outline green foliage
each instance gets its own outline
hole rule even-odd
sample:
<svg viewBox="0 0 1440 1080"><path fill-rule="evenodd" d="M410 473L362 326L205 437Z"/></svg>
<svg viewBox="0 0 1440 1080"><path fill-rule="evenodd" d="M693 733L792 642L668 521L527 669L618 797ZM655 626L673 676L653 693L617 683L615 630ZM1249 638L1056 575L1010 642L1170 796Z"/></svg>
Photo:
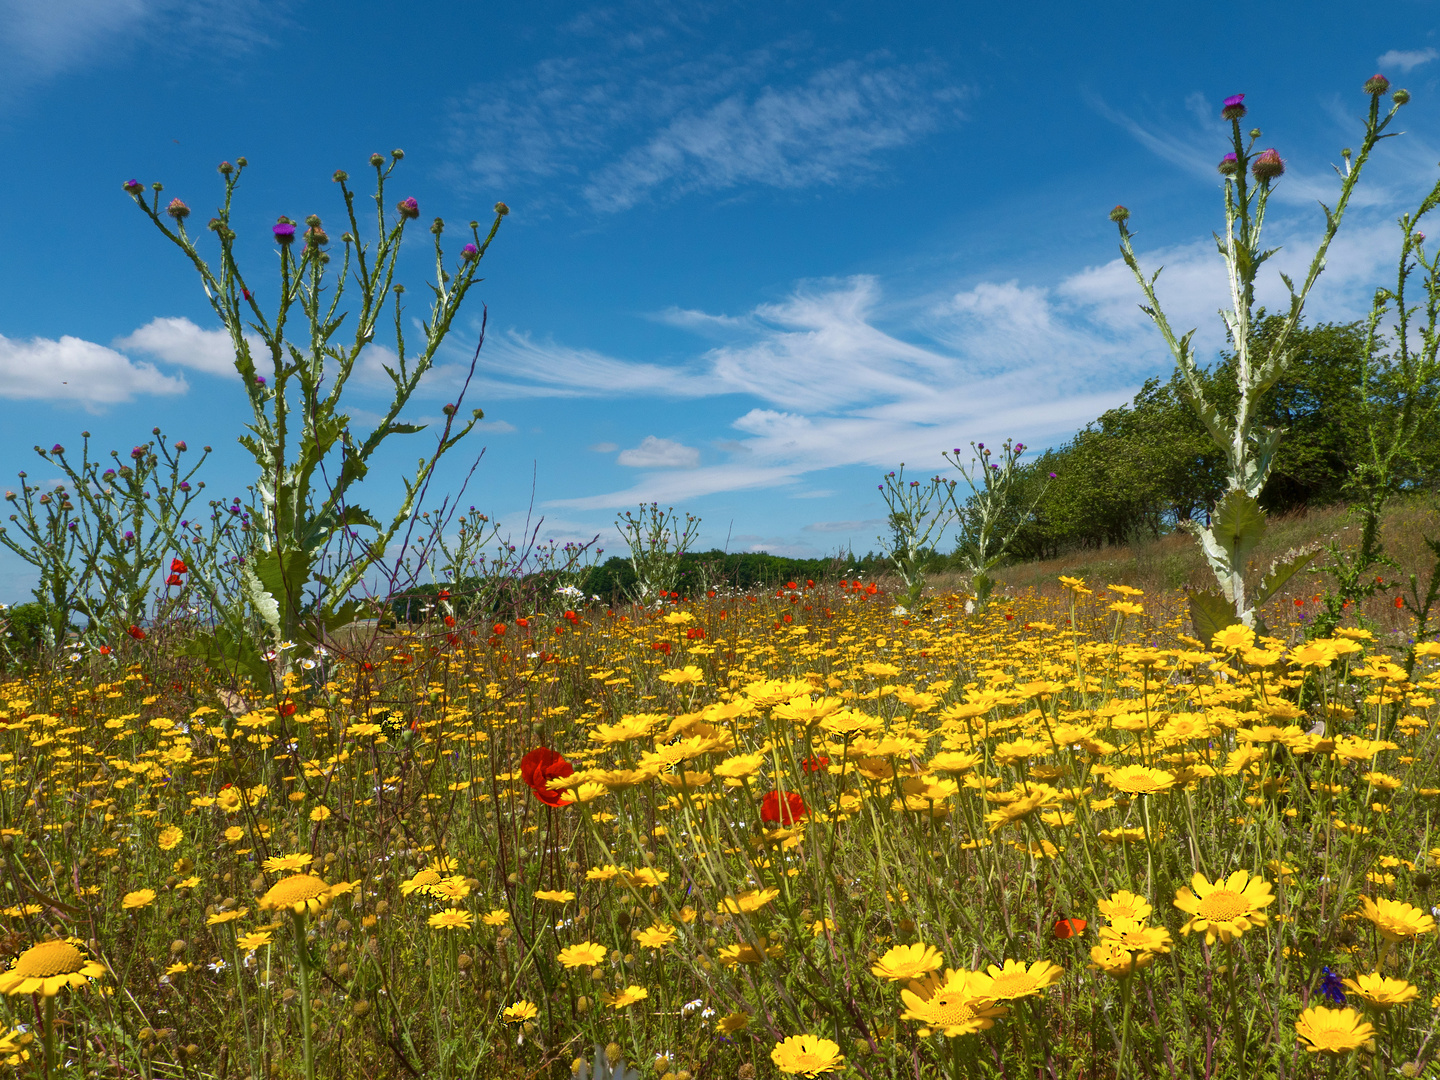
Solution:
<svg viewBox="0 0 1440 1080"><path fill-rule="evenodd" d="M1037 485L1022 483L1023 470L1017 462L1025 446L1008 439L1002 444L999 461L993 461L994 453L982 444L971 443L972 459L968 468L960 462L958 449L946 457L965 479L970 494L962 505L956 497L957 484L952 482L946 491L960 532L954 558L969 578L976 602L982 607L987 603L994 586L991 572L1001 563L1020 530L1029 523L1049 487L1048 478Z"/></svg>
<svg viewBox="0 0 1440 1080"><path fill-rule="evenodd" d="M630 550L630 562L633 572L633 580L629 585L629 596L636 601L646 603L676 590L680 561L698 535L700 519L687 513L682 527L672 507L662 511L657 503L641 504L638 513L626 511L617 517L616 525Z"/></svg>
<svg viewBox="0 0 1440 1080"><path fill-rule="evenodd" d="M946 481L936 475L925 482L904 479L904 462L898 472L887 473L879 487L887 506L891 536L878 538L882 549L907 589L899 603L911 612L919 606L924 587L926 566L934 557L936 547L953 514L945 503L953 500L954 481Z"/></svg>

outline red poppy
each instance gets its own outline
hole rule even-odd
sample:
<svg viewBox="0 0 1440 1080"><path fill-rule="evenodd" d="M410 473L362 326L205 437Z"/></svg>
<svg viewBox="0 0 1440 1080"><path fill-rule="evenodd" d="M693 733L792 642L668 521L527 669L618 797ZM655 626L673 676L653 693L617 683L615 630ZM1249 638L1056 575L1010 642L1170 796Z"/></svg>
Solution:
<svg viewBox="0 0 1440 1080"><path fill-rule="evenodd" d="M769 823L778 823L788 826L809 813L801 796L795 792L785 792L785 806L781 805L781 793L777 790L772 790L763 800L761 812L762 821Z"/></svg>
<svg viewBox="0 0 1440 1080"><path fill-rule="evenodd" d="M99 650L102 655L109 655L112 651L110 645L102 645Z"/></svg>
<svg viewBox="0 0 1440 1080"><path fill-rule="evenodd" d="M133 638L137 640L144 640L146 636L145 632L136 625L132 625L127 628L127 633Z"/></svg>
<svg viewBox="0 0 1440 1080"><path fill-rule="evenodd" d="M506 625L503 623L497 623L493 625L492 630L493 635L497 637L504 635L506 631Z"/></svg>
<svg viewBox="0 0 1440 1080"><path fill-rule="evenodd" d="M817 772L828 767L830 763L828 756L821 755L804 759L801 763L806 772Z"/></svg>
<svg viewBox="0 0 1440 1080"><path fill-rule="evenodd" d="M1061 939L1067 939L1073 936L1078 936L1084 932L1088 924L1085 919L1061 918L1054 925L1053 931L1056 938Z"/></svg>
<svg viewBox="0 0 1440 1080"><path fill-rule="evenodd" d="M182 579L179 573L171 573L166 579L165 584L168 586L178 586L182 584Z"/></svg>
<svg viewBox="0 0 1440 1080"><path fill-rule="evenodd" d="M1404 605L1404 598L1400 596L1397 596L1394 601L1394 607L1398 609L1402 608Z"/></svg>
<svg viewBox="0 0 1440 1080"><path fill-rule="evenodd" d="M292 716L296 711L296 705L292 702L287 701L280 704L278 708L280 715L287 716Z"/></svg>
<svg viewBox="0 0 1440 1080"><path fill-rule="evenodd" d="M172 574L183 574L188 572L188 567L180 558L173 558L170 568Z"/></svg>
<svg viewBox="0 0 1440 1080"><path fill-rule="evenodd" d="M539 747L528 752L521 761L521 777L539 800L550 806L561 806L571 801L564 792L549 789L546 785L552 779L570 776L574 773L574 768L561 754L547 747Z"/></svg>
<svg viewBox="0 0 1440 1080"><path fill-rule="evenodd" d="M660 641L658 642L652 642L651 646L652 650L658 651L669 655L671 651L671 644L667 641Z"/></svg>
<svg viewBox="0 0 1440 1080"><path fill-rule="evenodd" d="M703 627L688 627L686 631L685 635L688 640L701 640L705 638L706 633Z"/></svg>

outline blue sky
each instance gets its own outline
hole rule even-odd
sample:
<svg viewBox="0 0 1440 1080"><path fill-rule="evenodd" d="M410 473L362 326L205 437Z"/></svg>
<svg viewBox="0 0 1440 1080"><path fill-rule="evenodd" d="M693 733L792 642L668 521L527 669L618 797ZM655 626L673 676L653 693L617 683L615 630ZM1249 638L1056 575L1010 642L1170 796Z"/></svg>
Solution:
<svg viewBox="0 0 1440 1080"><path fill-rule="evenodd" d="M1355 3L919 5L828 3L413 4L151 0L0 0L0 198L0 451L8 469L46 480L30 448L92 432L100 447L128 449L158 424L172 437L215 446L209 490L234 493L250 478L236 440L246 409L195 276L120 191L124 179L160 180L204 219L219 193L218 161L249 158L235 216L251 280L264 281L269 222L316 212L338 233L337 167L360 179L371 151L406 150L393 190L453 223L482 218L497 199L512 207L439 368L410 411L423 420L449 399L487 303L491 326L471 400L488 418L443 477L452 486L486 449L465 499L518 531L529 508L559 540L603 535L613 553L615 512L654 498L703 518L702 544L808 555L872 547L884 513L875 482L902 461L921 473L943 468L941 449L1013 436L1036 448L1056 443L1170 364L1117 258L1109 207L1122 201L1175 320L1218 349L1219 264L1208 236L1219 220L1220 99L1237 91L1289 166L1271 210L1280 270L1302 261L1342 147L1358 142L1365 78L1378 69L1413 93L1397 138L1380 146L1310 307L1315 318L1355 318L1394 260L1394 217L1433 184L1440 155L1440 51L1435 4L1400 0L1377 14ZM394 505L401 468L431 445L427 433L404 439L368 483L377 510ZM0 599L22 599L24 567L0 558ZM418 299L429 265L415 242L402 276ZM358 427L386 402L360 384L351 408Z"/></svg>

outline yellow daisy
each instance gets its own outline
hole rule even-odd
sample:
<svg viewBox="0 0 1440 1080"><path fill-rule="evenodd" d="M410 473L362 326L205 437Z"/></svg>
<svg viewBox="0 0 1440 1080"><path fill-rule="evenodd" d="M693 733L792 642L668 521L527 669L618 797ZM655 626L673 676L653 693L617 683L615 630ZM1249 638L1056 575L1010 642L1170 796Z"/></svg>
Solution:
<svg viewBox="0 0 1440 1080"><path fill-rule="evenodd" d="M21 953L8 970L0 974L0 995L40 994L46 997L54 997L64 987L84 987L93 979L102 978L106 973L105 965L89 958L74 945L65 940L53 940L37 944Z"/></svg>
<svg viewBox="0 0 1440 1080"><path fill-rule="evenodd" d="M1335 1010L1317 1006L1305 1010L1296 1021L1296 1029L1299 1040L1308 1052L1338 1055L1352 1052L1369 1042L1375 1036L1375 1030L1371 1024L1362 1021L1360 1014L1351 1009Z"/></svg>
<svg viewBox="0 0 1440 1080"><path fill-rule="evenodd" d="M1248 871L1242 869L1212 883L1202 873L1194 873L1190 888L1177 889L1174 906L1192 916L1181 929L1181 933L1204 932L1207 944L1213 944L1217 938L1227 943L1254 927L1267 925L1269 917L1260 910L1274 901L1271 885L1262 878L1251 876Z"/></svg>
<svg viewBox="0 0 1440 1080"><path fill-rule="evenodd" d="M839 1051L839 1046L831 1040L808 1034L802 1034L788 1037L771 1049L771 1060L781 1072L790 1075L801 1075L812 1078L826 1072L834 1071L844 1067L844 1057Z"/></svg>

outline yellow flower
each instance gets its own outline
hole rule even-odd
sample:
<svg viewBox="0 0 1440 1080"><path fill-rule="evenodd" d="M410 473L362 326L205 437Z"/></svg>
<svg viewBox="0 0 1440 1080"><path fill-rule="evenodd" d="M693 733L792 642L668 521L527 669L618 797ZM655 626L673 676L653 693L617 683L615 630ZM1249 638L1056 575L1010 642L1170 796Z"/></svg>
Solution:
<svg viewBox="0 0 1440 1080"><path fill-rule="evenodd" d="M987 976L977 972L947 969L943 978L934 972L925 979L910 982L908 988L901 991L902 1002L907 1006L900 1018L916 1020L951 1037L975 1033L993 1026L994 1018L1004 1016L1008 1010L1002 1006L995 1006L990 995L992 980Z"/></svg>
<svg viewBox="0 0 1440 1080"><path fill-rule="evenodd" d="M1344 984L1369 1004L1381 1009L1389 1009L1395 1005L1408 1003L1419 996L1418 988L1404 980L1387 977L1377 972L1359 975L1356 979L1344 979Z"/></svg>
<svg viewBox="0 0 1440 1080"><path fill-rule="evenodd" d="M612 1008L618 1010L645 999L649 996L647 988L633 984L614 994L607 993L602 996L604 1001Z"/></svg>
<svg viewBox="0 0 1440 1080"><path fill-rule="evenodd" d="M735 897L728 897L722 900L720 906L722 910L732 913L751 913L760 909L779 896L779 890L774 888L750 890Z"/></svg>
<svg viewBox="0 0 1440 1080"><path fill-rule="evenodd" d="M431 915L427 921L428 926L437 929L448 929L452 930L469 929L473 924L474 917L470 912L452 908Z"/></svg>
<svg viewBox="0 0 1440 1080"><path fill-rule="evenodd" d="M732 1034L747 1028L751 1017L745 1012L737 1012L722 1017L716 1024L716 1031L722 1034Z"/></svg>
<svg viewBox="0 0 1440 1080"><path fill-rule="evenodd" d="M103 964L89 958L70 942L62 940L52 940L37 944L21 953L8 970L0 974L0 995L40 994L46 997L54 997L64 987L84 987L91 980L103 977L107 972Z"/></svg>
<svg viewBox="0 0 1440 1080"><path fill-rule="evenodd" d="M687 665L678 670L667 671L659 676L659 681L675 685L698 685L704 683L704 674L701 669L693 665Z"/></svg>
<svg viewBox="0 0 1440 1080"><path fill-rule="evenodd" d="M1134 953L1164 954L1170 951L1172 939L1168 930L1162 927L1149 927L1136 920L1114 920L1111 925L1101 929L1099 937L1102 945L1111 945Z"/></svg>
<svg viewBox="0 0 1440 1080"><path fill-rule="evenodd" d="M1127 920L1142 922L1154 912L1152 906L1146 899L1126 890L1121 890L1112 894L1110 898L1097 901L1097 909L1112 921Z"/></svg>
<svg viewBox="0 0 1440 1080"><path fill-rule="evenodd" d="M1143 615L1144 609L1142 605L1127 601L1115 601L1108 606L1110 610L1122 615Z"/></svg>
<svg viewBox="0 0 1440 1080"><path fill-rule="evenodd" d="M158 836L158 843L161 850L170 851L180 843L184 835L182 830L172 824L161 830Z"/></svg>
<svg viewBox="0 0 1440 1080"><path fill-rule="evenodd" d="M1062 978L1065 970L1048 961L1036 961L1027 968L1023 962L1007 959L1002 966L990 965L986 970L992 981L988 995L995 1000L1011 1000L1037 994Z"/></svg>
<svg viewBox="0 0 1440 1080"><path fill-rule="evenodd" d="M1377 902L1366 896L1361 897L1361 914L1373 923L1382 935L1388 940L1394 941L1432 932L1436 929L1436 922L1433 916L1407 903L1383 898Z"/></svg>
<svg viewBox="0 0 1440 1080"><path fill-rule="evenodd" d="M1154 959L1155 954L1151 952L1132 952L1120 944L1106 943L1093 946L1091 950L1092 970L1100 970L1113 978L1122 978L1130 976L1138 969L1149 965Z"/></svg>
<svg viewBox="0 0 1440 1080"><path fill-rule="evenodd" d="M460 875L453 875L442 879L426 889L427 894L437 899L451 903L455 903L466 898L470 893L471 889L465 878Z"/></svg>
<svg viewBox="0 0 1440 1080"><path fill-rule="evenodd" d="M217 912L207 918L207 926L213 926L222 924L245 916L249 910L248 908L238 908L227 911Z"/></svg>
<svg viewBox="0 0 1440 1080"><path fill-rule="evenodd" d="M673 927L657 923L638 933L635 939L641 946L654 949L662 948L674 942L678 936L676 931Z"/></svg>
<svg viewBox="0 0 1440 1080"><path fill-rule="evenodd" d="M770 1055L773 1063L785 1074L812 1077L843 1068L844 1058L835 1042L815 1035L803 1034L788 1037L773 1048Z"/></svg>
<svg viewBox="0 0 1440 1080"><path fill-rule="evenodd" d="M240 842L244 837L245 833L243 828L238 826L231 826L224 831L224 836L228 843L234 844Z"/></svg>
<svg viewBox="0 0 1440 1080"><path fill-rule="evenodd" d="M243 798L238 788L232 786L222 789L215 797L214 805L228 814L236 813L243 806Z"/></svg>
<svg viewBox="0 0 1440 1080"><path fill-rule="evenodd" d="M272 932L262 931L243 935L237 938L236 945L240 951L250 953L271 944L273 940Z"/></svg>
<svg viewBox="0 0 1440 1080"><path fill-rule="evenodd" d="M183 961L171 964L166 968L165 975L173 977L173 976L186 973L192 970L193 965Z"/></svg>
<svg viewBox="0 0 1440 1080"><path fill-rule="evenodd" d="M1112 788L1132 794L1154 794L1169 790L1175 784L1175 776L1169 772L1136 764L1131 764L1113 770L1106 779Z"/></svg>
<svg viewBox="0 0 1440 1080"><path fill-rule="evenodd" d="M503 909L493 909L482 917L482 921L485 925L492 926L501 926L507 923L510 918L509 912Z"/></svg>
<svg viewBox="0 0 1440 1080"><path fill-rule="evenodd" d="M505 1022L516 1023L522 1023L534 1018L538 1013L538 1009L535 1004L527 1000L522 999L505 1008L502 1012L502 1018Z"/></svg>
<svg viewBox="0 0 1440 1080"><path fill-rule="evenodd" d="M1360 1014L1351 1009L1335 1010L1317 1006L1305 1010L1296 1021L1297 1036L1307 1051L1338 1055L1352 1052L1369 1042L1375 1036L1375 1029L1367 1022L1362 1022Z"/></svg>
<svg viewBox="0 0 1440 1080"><path fill-rule="evenodd" d="M936 949L923 943L910 945L897 945L889 949L871 968L872 973L880 978L895 981L916 979L943 966L945 957Z"/></svg>
<svg viewBox="0 0 1440 1080"><path fill-rule="evenodd" d="M127 893L122 899L122 908L128 910L143 908L153 902L157 895L154 889L146 888Z"/></svg>
<svg viewBox="0 0 1440 1080"><path fill-rule="evenodd" d="M297 872L305 870L313 860L311 855L307 853L296 853L287 855L272 857L265 860L262 866L265 871L273 873L282 872Z"/></svg>
<svg viewBox="0 0 1440 1080"><path fill-rule="evenodd" d="M300 873L284 878L268 890L258 903L263 910L289 910L296 915L319 912L328 904L331 896L330 886L315 875Z"/></svg>
<svg viewBox="0 0 1440 1080"><path fill-rule="evenodd" d="M587 870L585 879L595 881L608 881L622 873L622 868L613 864L608 864L603 867L594 867Z"/></svg>
<svg viewBox="0 0 1440 1080"><path fill-rule="evenodd" d="M1233 652L1239 652L1247 650L1253 647L1256 636L1252 629L1241 624L1235 624L1224 628L1214 634L1211 640L1211 646L1214 650Z"/></svg>
<svg viewBox="0 0 1440 1080"><path fill-rule="evenodd" d="M426 868L419 871L412 877L402 882L400 886L402 894L407 897L418 891L422 892L441 880L441 875L434 868Z"/></svg>
<svg viewBox="0 0 1440 1080"><path fill-rule="evenodd" d="M332 815L332 811L326 806L321 805L314 808L310 811L309 818L312 822L322 822L329 819Z"/></svg>
<svg viewBox="0 0 1440 1080"><path fill-rule="evenodd" d="M589 966L593 967L604 962L608 952L605 946L591 942L585 942L580 944L567 947L558 954L557 959L564 967L573 969L582 966Z"/></svg>
<svg viewBox="0 0 1440 1080"><path fill-rule="evenodd" d="M736 755L726 759L713 768L714 775L727 779L733 779L737 780L752 775L762 767L765 761L765 754L753 753Z"/></svg>
<svg viewBox="0 0 1440 1080"><path fill-rule="evenodd" d="M575 899L576 894L568 890L541 890L534 893L535 898L545 901L557 903L566 903Z"/></svg>
<svg viewBox="0 0 1440 1080"><path fill-rule="evenodd" d="M1217 938L1227 943L1253 927L1266 925L1269 917L1260 910L1275 900L1269 883L1243 869L1213 883L1197 872L1192 878L1191 887L1177 890L1173 905L1192 916L1181 929L1181 933L1204 932L1207 944L1213 944Z"/></svg>

